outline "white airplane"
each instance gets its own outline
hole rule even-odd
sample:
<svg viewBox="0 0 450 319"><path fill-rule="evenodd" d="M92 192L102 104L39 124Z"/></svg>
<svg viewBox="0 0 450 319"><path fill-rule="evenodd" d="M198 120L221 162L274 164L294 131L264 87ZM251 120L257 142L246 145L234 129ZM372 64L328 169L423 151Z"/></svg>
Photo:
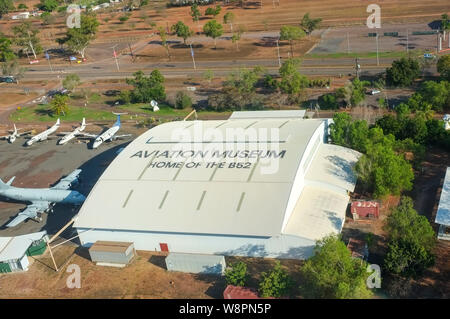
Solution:
<svg viewBox="0 0 450 319"><path fill-rule="evenodd" d="M4 136L0 136L0 139L4 139L8 140L9 143L14 143L15 139L16 141L17 137L19 137L23 135L29 134L33 131L27 131L22 133L18 133L19 129L16 128L15 124L13 124L14 126L14 131L8 131L12 134Z"/></svg>
<svg viewBox="0 0 450 319"><path fill-rule="evenodd" d="M11 185L15 177L11 178L6 184L0 178L0 196L18 201L31 203L11 221L5 227L13 227L30 218L39 220L42 218L38 218L40 213L51 212L54 204L59 203L76 205L80 205L85 201L85 196L78 192L70 189L71 186L78 183L81 170L77 169L67 176L59 181L56 185L50 188L32 189L34 188L18 188Z"/></svg>
<svg viewBox="0 0 450 319"><path fill-rule="evenodd" d="M74 131L70 132L62 132L65 134L58 142L59 145L63 145L65 144L74 138L82 134L79 133L83 132L87 125L84 117L83 119L80 127L75 128Z"/></svg>
<svg viewBox="0 0 450 319"><path fill-rule="evenodd" d="M48 129L32 137L26 143L27 146L30 146L35 142L43 141L47 139L49 135L55 132L60 126L60 120L59 117L57 121L54 125Z"/></svg>
<svg viewBox="0 0 450 319"><path fill-rule="evenodd" d="M92 148L95 149L99 147L102 143L109 140L110 141L120 138L132 136L132 134L118 135L115 134L120 130L121 126L120 115L126 113L115 113L113 114L117 115L117 120L112 127L108 129L104 132L99 135L95 135L84 133L81 135L94 139L93 145Z"/></svg>

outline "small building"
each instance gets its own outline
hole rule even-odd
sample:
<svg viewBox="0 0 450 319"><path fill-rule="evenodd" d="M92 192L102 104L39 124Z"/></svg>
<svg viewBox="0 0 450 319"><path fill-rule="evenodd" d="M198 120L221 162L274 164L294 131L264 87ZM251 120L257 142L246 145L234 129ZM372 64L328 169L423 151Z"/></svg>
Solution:
<svg viewBox="0 0 450 319"><path fill-rule="evenodd" d="M369 255L368 246L366 242L362 240L353 238L350 238L348 242L347 247L351 253L352 258L359 258L363 260L367 260Z"/></svg>
<svg viewBox="0 0 450 319"><path fill-rule="evenodd" d="M378 219L379 217L379 209L380 205L379 202L375 201L365 201L360 200L356 201L351 202L351 213L353 217L354 221L355 220L362 218L374 218Z"/></svg>
<svg viewBox="0 0 450 319"><path fill-rule="evenodd" d="M34 256L43 254L46 248L47 235L46 231L12 237L0 237L0 272L3 273L12 272L27 271L29 264L28 256Z"/></svg>
<svg viewBox="0 0 450 319"><path fill-rule="evenodd" d="M123 267L130 263L133 258L135 254L134 244L129 242L96 241L89 249L90 257L93 262L97 263L97 265L110 266Z"/></svg>
<svg viewBox="0 0 450 319"><path fill-rule="evenodd" d="M224 256L201 254L177 253L171 253L165 258L166 266L168 271L174 271L192 273L200 274L204 274L223 275L225 271L226 265Z"/></svg>
<svg viewBox="0 0 450 319"><path fill-rule="evenodd" d="M231 285L228 285L224 291L223 294L224 299L260 299L258 292L254 289L250 288Z"/></svg>
<svg viewBox="0 0 450 319"><path fill-rule="evenodd" d="M30 12L23 12L16 15L14 15L10 18L14 20L24 19L28 19L30 15Z"/></svg>
<svg viewBox="0 0 450 319"><path fill-rule="evenodd" d="M438 235L438 239L446 240L450 240L450 167L447 167L446 173L441 193L437 212L435 220L435 223L439 225Z"/></svg>

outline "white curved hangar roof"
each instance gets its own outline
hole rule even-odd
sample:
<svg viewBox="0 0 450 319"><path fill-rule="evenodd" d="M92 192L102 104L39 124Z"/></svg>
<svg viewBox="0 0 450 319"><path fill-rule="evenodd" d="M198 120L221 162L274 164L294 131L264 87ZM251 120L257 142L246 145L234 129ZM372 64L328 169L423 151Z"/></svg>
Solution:
<svg viewBox="0 0 450 319"><path fill-rule="evenodd" d="M340 232L346 212L341 209L348 204L347 191L353 191L355 180L351 168L358 158L359 153L340 147L323 143L328 121L320 119L276 118L237 118L217 121L184 121L162 124L147 131L132 142L119 154L102 175L87 198L78 215L74 226L78 228L161 232L269 237L283 233L315 239L332 232ZM329 199L325 204L320 198L307 196L308 192L316 194L320 193ZM312 197L322 202L311 202ZM309 207L310 212L306 212L302 207Z"/></svg>

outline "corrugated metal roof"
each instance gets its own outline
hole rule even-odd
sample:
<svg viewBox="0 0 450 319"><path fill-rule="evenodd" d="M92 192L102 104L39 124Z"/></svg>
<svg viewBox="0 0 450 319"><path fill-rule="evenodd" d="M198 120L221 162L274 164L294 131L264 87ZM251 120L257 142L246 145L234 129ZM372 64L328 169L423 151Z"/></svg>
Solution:
<svg viewBox="0 0 450 319"><path fill-rule="evenodd" d="M446 173L442 189L438 208L436 216L435 221L438 224L449 226L450 226L450 167L447 167Z"/></svg>
<svg viewBox="0 0 450 319"><path fill-rule="evenodd" d="M46 231L38 232L19 236L13 237L0 237L0 261L14 260L19 259L23 257L27 250L33 242L41 239L47 234Z"/></svg>
<svg viewBox="0 0 450 319"><path fill-rule="evenodd" d="M133 243L127 242L123 242L103 241L96 241L89 249L89 251L97 251L110 252L114 252L125 253L130 246L134 244Z"/></svg>
<svg viewBox="0 0 450 319"><path fill-rule="evenodd" d="M276 110L272 111L236 111L232 113L229 119L233 120L236 119L251 119L272 118L293 118L300 119L304 118L305 114L306 114L306 110Z"/></svg>

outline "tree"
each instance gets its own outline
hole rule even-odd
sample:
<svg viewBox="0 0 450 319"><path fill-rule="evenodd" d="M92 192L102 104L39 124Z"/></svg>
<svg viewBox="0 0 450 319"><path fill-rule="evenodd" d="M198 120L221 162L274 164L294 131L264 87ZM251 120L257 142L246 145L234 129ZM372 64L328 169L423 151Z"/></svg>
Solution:
<svg viewBox="0 0 450 319"><path fill-rule="evenodd" d="M158 28L158 33L160 37L161 41L161 45L165 48L167 55L169 59L170 60L171 60L171 56L169 50L169 46L167 42L167 33L166 28L165 28L161 26L159 27Z"/></svg>
<svg viewBox="0 0 450 319"><path fill-rule="evenodd" d="M85 51L91 41L95 39L96 33L98 29L99 23L95 15L91 14L82 14L80 21L80 28L68 28L65 38L62 39L61 42L66 44L71 50L76 52L80 54L84 59L85 55Z"/></svg>
<svg viewBox="0 0 450 319"><path fill-rule="evenodd" d="M350 90L351 88L351 93L350 100L351 106L357 106L364 102L366 97L365 93L365 89L370 83L367 81L362 81L357 78L355 78L351 83Z"/></svg>
<svg viewBox="0 0 450 319"><path fill-rule="evenodd" d="M274 268L269 272L263 272L261 276L262 278L259 284L259 292L262 297L283 297L289 293L293 285L293 281L284 269L282 269L280 262L276 261Z"/></svg>
<svg viewBox="0 0 450 319"><path fill-rule="evenodd" d="M208 7L205 12L205 15L213 15L215 19L215 17L221 12L221 7L222 6L218 5L217 6L213 8L214 7Z"/></svg>
<svg viewBox="0 0 450 319"><path fill-rule="evenodd" d="M337 100L336 96L337 95L328 93L323 95L322 95L318 98L318 102L320 106L321 110L322 109L328 110L327 109L335 110L339 108L339 104Z"/></svg>
<svg viewBox="0 0 450 319"><path fill-rule="evenodd" d="M317 29L319 27L322 20L323 19L319 18L314 19L310 18L309 13L306 13L303 17L300 23L301 28L303 29L305 33L309 35L311 34L313 30Z"/></svg>
<svg viewBox="0 0 450 319"><path fill-rule="evenodd" d="M64 88L70 91L73 91L76 87L80 85L81 82L79 76L76 74L68 74L65 78L62 83Z"/></svg>
<svg viewBox="0 0 450 319"><path fill-rule="evenodd" d="M230 11L225 14L223 18L223 23L225 24L229 24L230 26L230 31L233 32L233 23L235 19L235 17L234 13Z"/></svg>
<svg viewBox="0 0 450 319"><path fill-rule="evenodd" d="M28 6L23 3L20 3L17 8L20 10L27 10L28 8Z"/></svg>
<svg viewBox="0 0 450 319"><path fill-rule="evenodd" d="M40 0L40 4L38 6L39 9L47 12L51 12L57 8L59 4L57 0Z"/></svg>
<svg viewBox="0 0 450 319"><path fill-rule="evenodd" d="M193 3L190 9L190 13L193 20L194 21L198 23L199 19L201 15L201 13L198 7L198 5L197 3Z"/></svg>
<svg viewBox="0 0 450 319"><path fill-rule="evenodd" d="M222 35L223 33L223 26L215 20L211 20L204 25L203 30L206 36L213 38L214 40L215 49L217 49L216 43L216 39Z"/></svg>
<svg viewBox="0 0 450 319"><path fill-rule="evenodd" d="M240 25L237 32L233 34L231 38L232 42L236 44L236 50L239 51L239 42L242 36L242 35L245 31L245 27L241 26Z"/></svg>
<svg viewBox="0 0 450 319"><path fill-rule="evenodd" d="M40 17L41 20L43 25L47 25L51 24L55 22L55 17L49 12L43 12Z"/></svg>
<svg viewBox="0 0 450 319"><path fill-rule="evenodd" d="M305 76L301 75L298 69L301 63L300 59L291 58L283 62L282 66L280 68L279 72L281 76L281 80L279 84L279 88L280 88L282 92L289 94L295 94L300 93L300 91L308 86L308 80Z"/></svg>
<svg viewBox="0 0 450 319"><path fill-rule="evenodd" d="M441 19L441 25L440 27L441 31L449 31L450 29L450 22L448 14L442 14Z"/></svg>
<svg viewBox="0 0 450 319"><path fill-rule="evenodd" d="M39 38L37 36L39 30L33 27L30 21L26 21L19 25L13 27L14 39L14 43L19 46L26 50L30 49L33 54L36 59L37 57L36 55L42 52L42 48L40 44Z"/></svg>
<svg viewBox="0 0 450 319"><path fill-rule="evenodd" d="M130 93L130 101L134 103L148 103L152 100L161 101L165 100L166 96L164 84L165 80L163 76L159 70L153 70L148 78L146 77L142 71L138 71L133 74L134 79L127 79L126 82L128 84L134 86L134 88Z"/></svg>
<svg viewBox="0 0 450 319"><path fill-rule="evenodd" d="M414 95L414 100L408 100L408 105L412 103L416 110L424 110L426 107L426 105L430 105L433 109L439 112L450 110L450 82L446 81L437 82L433 81L425 81L418 90L418 94Z"/></svg>
<svg viewBox="0 0 450 319"><path fill-rule="evenodd" d="M178 109L183 109L187 108L192 107L192 100L190 96L183 91L179 91L176 93L175 104L175 108Z"/></svg>
<svg viewBox="0 0 450 319"><path fill-rule="evenodd" d="M229 268L226 269L225 274L225 278L227 285L241 286L245 286L248 278L247 271L247 264L243 262L238 262L234 264L231 264Z"/></svg>
<svg viewBox="0 0 450 319"><path fill-rule="evenodd" d="M392 273L408 277L417 277L427 268L434 264L434 259L433 250L436 243L435 234L430 224L425 216L421 216L414 210L412 198L406 197L402 197L400 203L387 218L385 228L388 233L388 252L385 259L385 263L386 269Z"/></svg>
<svg viewBox="0 0 450 319"><path fill-rule="evenodd" d="M13 59L2 63L2 74L6 76L12 76L16 79L17 83L24 75L26 69L20 66L18 61L16 60L18 59Z"/></svg>
<svg viewBox="0 0 450 319"><path fill-rule="evenodd" d="M293 41L299 40L305 36L305 32L299 27L295 26L291 26L287 25L288 26L282 26L280 30L280 40L285 40L289 41L291 50L291 54L293 58Z"/></svg>
<svg viewBox="0 0 450 319"><path fill-rule="evenodd" d="M360 298L370 298L373 294L367 287L366 281L369 275L367 271L367 263L359 259L352 257L350 252L344 243L335 235L330 235L317 242L314 251L314 256L306 260L305 264L301 267L300 272L302 277L300 289L302 296L306 298L349 299Z"/></svg>
<svg viewBox="0 0 450 319"><path fill-rule="evenodd" d="M1 17L5 14L6 14L12 10L14 10L14 7L13 0L0 0L0 17Z"/></svg>
<svg viewBox="0 0 450 319"><path fill-rule="evenodd" d="M62 114L65 116L68 112L69 110L67 102L68 98L66 95L56 94L53 98L50 103L50 108L53 114L59 115Z"/></svg>
<svg viewBox="0 0 450 319"><path fill-rule="evenodd" d="M177 36L183 38L184 42L185 46L186 44L186 40L194 34L193 30L192 30L186 25L181 21L178 21L176 24L172 25L171 30L177 34Z"/></svg>
<svg viewBox="0 0 450 319"><path fill-rule="evenodd" d="M393 62L391 67L386 69L386 81L388 85L397 86L410 86L415 79L419 77L420 73L420 66L417 60L410 58L403 58Z"/></svg>
<svg viewBox="0 0 450 319"><path fill-rule="evenodd" d="M437 63L437 70L440 74L443 79L449 81L450 81L450 55L444 55L440 57Z"/></svg>
<svg viewBox="0 0 450 319"><path fill-rule="evenodd" d="M16 57L11 47L11 40L10 40L4 36L4 34L0 32L0 62L6 62L15 59Z"/></svg>

